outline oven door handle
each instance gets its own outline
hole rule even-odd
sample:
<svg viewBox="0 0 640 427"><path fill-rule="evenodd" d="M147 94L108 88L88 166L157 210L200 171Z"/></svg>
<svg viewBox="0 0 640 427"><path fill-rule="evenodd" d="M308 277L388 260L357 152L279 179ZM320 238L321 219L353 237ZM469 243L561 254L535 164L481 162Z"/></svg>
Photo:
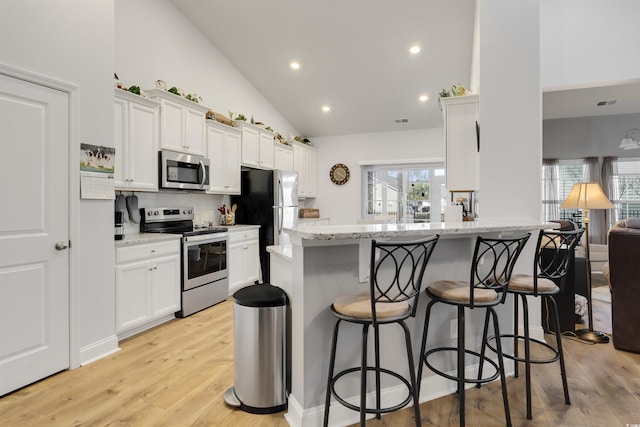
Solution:
<svg viewBox="0 0 640 427"><path fill-rule="evenodd" d="M201 168L202 172L202 178L200 184L200 186L202 189L205 185L207 177L206 169L204 164L202 160L200 160L199 163L199 171Z"/></svg>
<svg viewBox="0 0 640 427"><path fill-rule="evenodd" d="M183 237L183 243L194 243L206 241L207 242L213 242L227 240L228 238L228 232L220 232L222 233L201 234L203 235L187 236Z"/></svg>

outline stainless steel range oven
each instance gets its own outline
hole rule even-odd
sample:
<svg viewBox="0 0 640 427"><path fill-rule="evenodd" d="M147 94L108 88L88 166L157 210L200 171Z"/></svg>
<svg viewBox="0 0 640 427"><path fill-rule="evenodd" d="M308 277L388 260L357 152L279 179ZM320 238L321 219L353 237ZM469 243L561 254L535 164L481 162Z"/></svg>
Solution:
<svg viewBox="0 0 640 427"><path fill-rule="evenodd" d="M218 227L199 229L193 229L194 208L142 208L141 213L141 232L150 232L182 234L181 310L175 315L179 317L185 317L225 300L228 296L228 233L226 229Z"/></svg>

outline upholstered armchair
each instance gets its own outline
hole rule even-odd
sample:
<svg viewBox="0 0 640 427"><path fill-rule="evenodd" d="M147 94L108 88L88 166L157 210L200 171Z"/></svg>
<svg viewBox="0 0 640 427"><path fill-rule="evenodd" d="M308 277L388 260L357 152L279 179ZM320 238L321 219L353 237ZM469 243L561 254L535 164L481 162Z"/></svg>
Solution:
<svg viewBox="0 0 640 427"><path fill-rule="evenodd" d="M618 222L609 232L608 246L609 250L609 263L604 269L605 276L608 276L611 290L612 327L613 343L617 349L640 353L640 335L637 330L640 322L640 218L631 218Z"/></svg>

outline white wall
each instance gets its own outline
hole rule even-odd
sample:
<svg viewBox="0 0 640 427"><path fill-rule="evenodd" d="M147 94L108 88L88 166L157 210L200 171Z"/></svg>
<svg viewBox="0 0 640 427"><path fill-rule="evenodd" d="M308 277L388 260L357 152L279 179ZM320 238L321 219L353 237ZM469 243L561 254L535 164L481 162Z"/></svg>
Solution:
<svg viewBox="0 0 640 427"><path fill-rule="evenodd" d="M418 130L363 134L311 138L318 150L317 161L317 199L309 199L304 203L305 207L311 207L320 209L320 217L330 217L331 224L355 224L357 219L361 218L361 180L360 161L387 161L435 158L444 159L444 132L443 128ZM336 163L343 163L350 168L350 179L346 184L339 186L332 183L329 178L330 168Z"/></svg>
<svg viewBox="0 0 640 427"><path fill-rule="evenodd" d="M243 114L249 118L253 115L256 121L261 121L286 137L298 134L297 130L276 110L266 100L222 54L167 0L115 0L115 71L126 86L137 85L144 89L154 88L156 79L166 80L168 87L176 86L188 93L196 93L204 98L202 104L219 113L227 115L229 110Z"/></svg>
<svg viewBox="0 0 640 427"><path fill-rule="evenodd" d="M640 77L640 57L637 53L640 40L640 2L636 0L541 0L541 56L542 86L546 89L560 87L586 86L596 83L623 81Z"/></svg>
<svg viewBox="0 0 640 427"><path fill-rule="evenodd" d="M114 27L113 0L55 0L49 1L1 0L0 5L0 62L78 85L78 103L74 111L77 121L72 122L71 131L79 142L113 147L113 85L111 71L113 67L113 33ZM113 201L80 200L77 215L79 224L71 224L72 233L77 230L77 239L72 240L72 252L77 255L79 270L77 274L79 285L79 346L83 349L72 348L72 360L79 357L81 361L92 358L96 347L104 346L98 352L114 349L115 318L113 224ZM69 197L79 199L79 189L73 187Z"/></svg>
<svg viewBox="0 0 640 427"><path fill-rule="evenodd" d="M640 114L617 115L548 120L543 121L543 158L566 159L575 159L587 157L602 157L606 156L629 157L640 157L640 150L625 150L618 148L627 130L634 128L640 128Z"/></svg>

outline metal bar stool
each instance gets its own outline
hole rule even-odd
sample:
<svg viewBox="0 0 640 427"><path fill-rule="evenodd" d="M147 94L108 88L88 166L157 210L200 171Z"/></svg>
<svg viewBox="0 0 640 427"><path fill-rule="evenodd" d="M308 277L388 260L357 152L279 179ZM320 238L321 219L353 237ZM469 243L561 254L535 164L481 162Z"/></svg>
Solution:
<svg viewBox="0 0 640 427"><path fill-rule="evenodd" d="M494 352L502 339L509 338L513 339L513 354L504 354L505 357L515 361L515 377L519 377L518 368L518 362L525 362L525 373L527 418L532 420L531 387L531 364L541 364L559 361L564 392L565 403L569 405L570 401L563 354L558 312L556 303L553 296L563 291L569 263L574 255L574 250L585 229L579 229L572 231L541 231L538 238L532 276L520 274L512 276L506 292L514 295L514 334L497 334L487 339L488 317L485 317L485 325L483 341ZM555 331L556 341L556 348L543 341L529 337L529 317L527 296L541 297L543 302L549 305ZM550 350L552 356L547 358L531 359L530 346L532 342ZM524 336L518 334L518 296L523 304L523 320ZM524 343L524 358L519 357L519 341ZM482 375L482 361L479 371ZM501 340L496 340L496 336L500 336Z"/></svg>
<svg viewBox="0 0 640 427"><path fill-rule="evenodd" d="M511 426L502 350L499 339L497 342L498 364L484 356L484 344L482 348L482 354L465 347L465 309L486 309L486 318L492 317L496 335L499 335L498 317L493 307L505 302L507 287L516 261L531 234L527 234L512 238L491 238L477 237L471 264L469 281L442 280L430 283L425 292L431 300L428 304L426 314L420 353L421 361L418 371L417 381L419 389L422 375L423 363L435 373L443 377L457 382L457 391L459 398L459 418L460 426L465 426L465 383L479 384L501 378L503 401L507 426ZM433 306L439 302L457 307L458 338L456 347L439 347L426 351L429 321ZM473 379L465 377L465 355L470 355L488 363L496 370L490 377ZM444 352L455 352L457 356L457 375L451 375L443 370L435 367L429 360L430 356Z"/></svg>
<svg viewBox="0 0 640 427"><path fill-rule="evenodd" d="M350 295L338 297L331 306L331 312L337 318L333 334L324 413L324 426L328 426L331 395L335 396L336 401L348 408L360 412L360 424L364 427L366 414L374 414L378 420L382 414L398 410L413 401L416 426L420 426L421 422L410 331L405 323L405 319L415 316L423 275L439 236L435 235L428 238L409 242L382 242L372 241L370 262L369 291L358 295ZM406 379L402 375L382 367L380 361L380 326L396 323L400 325L404 332L410 377ZM343 321L362 325L361 365L334 373L336 350L339 328ZM409 394L403 402L382 409L380 389L381 373L400 380L407 388ZM360 374L360 401L358 406L348 402L336 392L335 385L343 376L356 372ZM367 372L375 372L375 408L368 408L366 404L367 382ZM374 348L375 366L369 366L367 362L367 341L369 325L374 329Z"/></svg>

